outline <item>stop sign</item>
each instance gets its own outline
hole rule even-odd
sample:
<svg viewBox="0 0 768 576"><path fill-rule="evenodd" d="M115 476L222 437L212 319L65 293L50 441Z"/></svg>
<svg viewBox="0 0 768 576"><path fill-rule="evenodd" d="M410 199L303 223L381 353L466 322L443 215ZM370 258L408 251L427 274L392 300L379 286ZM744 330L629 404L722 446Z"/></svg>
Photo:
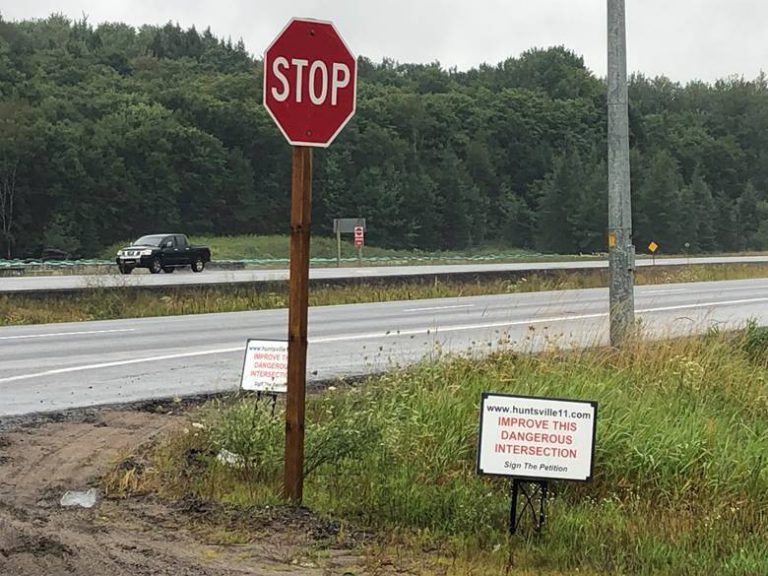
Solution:
<svg viewBox="0 0 768 576"><path fill-rule="evenodd" d="M264 53L264 105L290 144L297 146L327 147L334 139L354 113L356 102L356 81L357 71L356 60L331 22L293 18Z"/></svg>

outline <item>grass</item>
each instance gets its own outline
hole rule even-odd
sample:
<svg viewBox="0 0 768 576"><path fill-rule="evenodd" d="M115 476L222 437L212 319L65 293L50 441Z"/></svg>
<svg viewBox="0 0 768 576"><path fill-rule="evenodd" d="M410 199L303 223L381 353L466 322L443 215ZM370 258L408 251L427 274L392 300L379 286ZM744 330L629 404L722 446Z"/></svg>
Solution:
<svg viewBox="0 0 768 576"><path fill-rule="evenodd" d="M523 574L754 575L767 573L768 494L768 330L750 324L741 334L713 334L661 343L636 342L622 351L598 349L567 353L552 351L537 355L498 353L484 360L454 357L373 378L362 384L343 384L307 398L305 504L313 510L374 531L379 536L371 555L400 553L431 574ZM553 483L547 527L539 538L527 530L512 539L506 533L509 498L507 481L476 475L475 464L480 395L482 391L593 400L599 403L595 474L592 483ZM105 483L109 494L155 492L169 498L194 498L241 506L268 506L280 501L284 419L280 404L274 413L266 402L243 397L211 402L193 416L197 423L146 454L139 481L124 483L136 489L126 490L119 479L128 473L122 465ZM222 449L237 455L234 465L222 463L217 457Z"/></svg>
<svg viewBox="0 0 768 576"><path fill-rule="evenodd" d="M14 294L0 296L0 326L192 314L281 308L287 306L287 283L262 286L258 288L242 284L225 287L170 287L163 291L134 288L95 288L74 293L34 295ZM345 285L315 287L310 290L310 306L500 294L507 294L537 291L602 287L607 285L607 271L585 270L577 273L557 272L512 276L508 279L480 280L424 280L361 282ZM728 264L641 268L637 271L636 283L640 285L685 282L732 280L749 278L768 277L768 264Z"/></svg>

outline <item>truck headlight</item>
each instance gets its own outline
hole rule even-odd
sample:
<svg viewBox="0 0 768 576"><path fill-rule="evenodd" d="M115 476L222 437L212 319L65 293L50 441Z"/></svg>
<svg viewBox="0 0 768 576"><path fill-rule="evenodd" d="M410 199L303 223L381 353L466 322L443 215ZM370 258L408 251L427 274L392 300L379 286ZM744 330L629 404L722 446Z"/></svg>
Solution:
<svg viewBox="0 0 768 576"><path fill-rule="evenodd" d="M143 250L140 252L140 256L148 256L152 254L152 250L150 249L145 249L147 250Z"/></svg>

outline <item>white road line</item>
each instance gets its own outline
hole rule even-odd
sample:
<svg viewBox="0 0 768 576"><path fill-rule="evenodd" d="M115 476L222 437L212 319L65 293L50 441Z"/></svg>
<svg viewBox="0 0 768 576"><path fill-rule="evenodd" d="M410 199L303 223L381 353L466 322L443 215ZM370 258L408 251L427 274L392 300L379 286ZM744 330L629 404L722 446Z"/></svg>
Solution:
<svg viewBox="0 0 768 576"><path fill-rule="evenodd" d="M607 313L588 314L552 317L514 321L508 321L487 323L412 329L373 333L344 336L320 337L310 339L310 343L323 343L389 337L435 334L480 329L497 328L574 320L605 317Z"/></svg>
<svg viewBox="0 0 768 576"><path fill-rule="evenodd" d="M643 291L643 296L654 296L670 294L677 293L685 292L689 292L689 289L681 288L676 289L669 289L653 290Z"/></svg>
<svg viewBox="0 0 768 576"><path fill-rule="evenodd" d="M244 351L244 345L234 348L216 349L201 351L160 356L139 358L134 359L78 366L56 369L30 374L19 375L0 379L0 383L4 383L29 379L40 377L83 371L114 367L147 362L168 360L191 357L226 353L238 351Z"/></svg>
<svg viewBox="0 0 768 576"><path fill-rule="evenodd" d="M309 343L324 343L415 335L439 334L441 333L477 329L523 325L607 316L607 313L590 314L547 318L539 319L466 325L393 331L341 336L308 338ZM0 384L29 379L75 372L93 370L148 362L159 361L244 351L244 345L240 347L216 349L185 353L141 358L95 364L83 365L45 371L36 373L0 378Z"/></svg>
<svg viewBox="0 0 768 576"><path fill-rule="evenodd" d="M128 329L96 330L90 331L65 332L42 334L10 336L4 336L0 337L0 340L13 340L30 339L54 337L73 336L100 334L133 332L137 329L130 328Z"/></svg>
<svg viewBox="0 0 768 576"><path fill-rule="evenodd" d="M638 309L636 313L645 313L667 311L718 306L750 304L764 302L768 302L768 297L761 297L759 298L753 298L724 301L714 301L680 305L657 307L642 309Z"/></svg>
<svg viewBox="0 0 768 576"><path fill-rule="evenodd" d="M405 309L404 312L421 312L426 311L445 310L452 309L471 308L476 306L473 304L465 304L463 305L451 305L430 307L418 308Z"/></svg>
<svg viewBox="0 0 768 576"><path fill-rule="evenodd" d="M560 316L535 319L450 326L435 328L421 328L415 329L340 336L318 337L308 339L310 343L326 343L402 336L436 334L477 329L499 328L524 325L528 325L607 317L607 312ZM77 366L9 377L0 378L0 384L46 376L121 366L146 362L159 361L244 351L244 345L238 347L215 349L193 352L134 359L95 364ZM768 297L712 302L639 309L635 311L638 313L645 313L707 307L718 305L735 305L762 302L768 302Z"/></svg>

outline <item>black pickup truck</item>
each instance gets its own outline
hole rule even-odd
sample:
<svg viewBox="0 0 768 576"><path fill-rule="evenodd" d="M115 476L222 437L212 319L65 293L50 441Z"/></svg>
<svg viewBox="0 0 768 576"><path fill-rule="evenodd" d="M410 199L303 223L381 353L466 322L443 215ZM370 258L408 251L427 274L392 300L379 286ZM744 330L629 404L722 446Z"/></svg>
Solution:
<svg viewBox="0 0 768 576"><path fill-rule="evenodd" d="M155 275L161 271L172 273L176 268L190 266L193 272L201 272L210 260L210 249L206 246L196 246L190 245L186 236L182 234L155 234L141 237L129 246L125 247L118 251L116 261L121 274L130 274L135 267L147 268Z"/></svg>

